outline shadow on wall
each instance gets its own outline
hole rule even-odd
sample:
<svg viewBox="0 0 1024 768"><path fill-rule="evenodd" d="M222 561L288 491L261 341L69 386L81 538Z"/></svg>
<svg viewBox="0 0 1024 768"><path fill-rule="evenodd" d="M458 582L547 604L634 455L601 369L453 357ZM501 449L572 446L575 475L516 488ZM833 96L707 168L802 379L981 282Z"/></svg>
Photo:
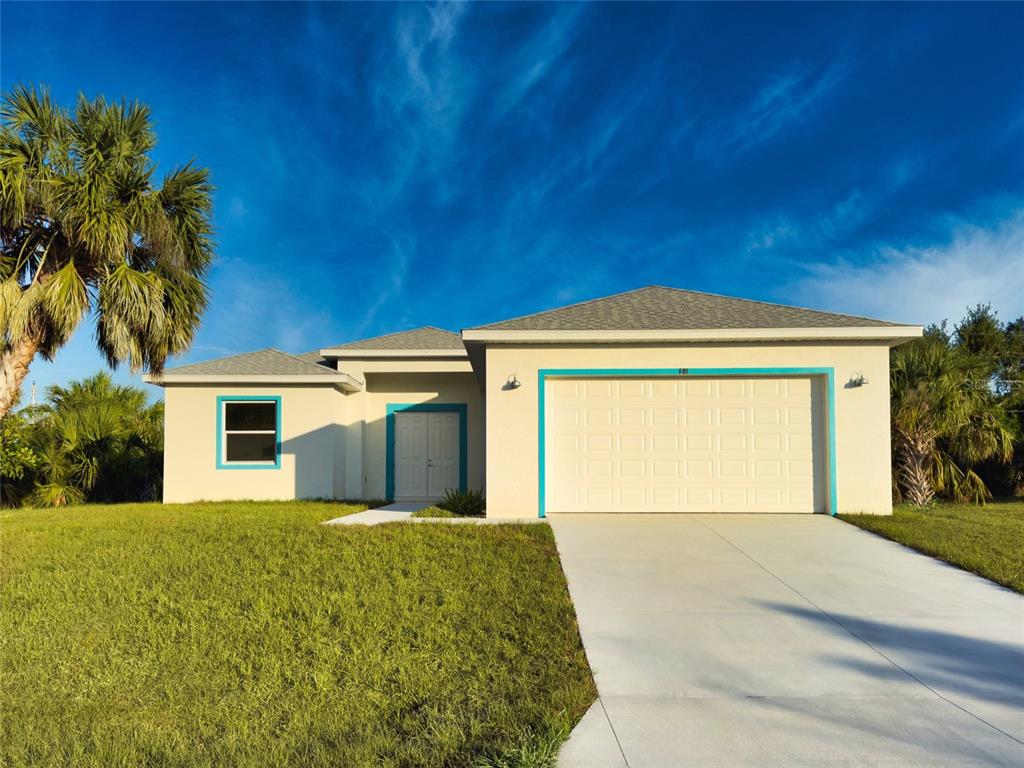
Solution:
<svg viewBox="0 0 1024 768"><path fill-rule="evenodd" d="M362 433L346 441L347 426L333 423L281 441L281 456L291 456L294 467L294 498L330 498L341 495L347 498L382 498L385 494L386 462L386 417L382 414L377 418L368 418L362 425ZM380 395L388 402L435 404L467 404L467 484L481 486L484 461L483 400L473 380L466 386L466 375L429 373L378 374L370 373L366 379L372 395ZM359 446L362 456L362 477L358 488L345 487L346 469L346 451L350 444ZM335 483L335 473L339 473L340 483Z"/></svg>
<svg viewBox="0 0 1024 768"><path fill-rule="evenodd" d="M328 424L314 430L283 440L281 444L282 463L285 456L291 456L294 468L294 499L325 499L334 497L334 472L339 470L344 472L344 454L343 450L344 426L337 424Z"/></svg>

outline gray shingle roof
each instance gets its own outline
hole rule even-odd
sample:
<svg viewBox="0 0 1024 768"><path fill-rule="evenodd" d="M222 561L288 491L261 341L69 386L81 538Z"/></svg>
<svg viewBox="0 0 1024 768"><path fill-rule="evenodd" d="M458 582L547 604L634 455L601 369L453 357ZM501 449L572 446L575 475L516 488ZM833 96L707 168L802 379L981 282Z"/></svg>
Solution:
<svg viewBox="0 0 1024 768"><path fill-rule="evenodd" d="M324 366L329 366L333 367L331 362L324 358L320 353L319 349L310 351L293 355L302 360Z"/></svg>
<svg viewBox="0 0 1024 768"><path fill-rule="evenodd" d="M428 326L411 330L393 333L372 338L326 347L330 349L361 350L393 350L397 351L414 350L443 350L464 351L464 346L460 335L455 333L434 327Z"/></svg>
<svg viewBox="0 0 1024 768"><path fill-rule="evenodd" d="M900 326L895 323L783 305L658 286L648 286L631 291L478 327L472 330L541 330L564 331L607 330L688 330L787 328L827 328Z"/></svg>
<svg viewBox="0 0 1024 768"><path fill-rule="evenodd" d="M333 369L272 348L261 350L178 367L166 370L165 375L244 375L325 376L338 375L338 371Z"/></svg>

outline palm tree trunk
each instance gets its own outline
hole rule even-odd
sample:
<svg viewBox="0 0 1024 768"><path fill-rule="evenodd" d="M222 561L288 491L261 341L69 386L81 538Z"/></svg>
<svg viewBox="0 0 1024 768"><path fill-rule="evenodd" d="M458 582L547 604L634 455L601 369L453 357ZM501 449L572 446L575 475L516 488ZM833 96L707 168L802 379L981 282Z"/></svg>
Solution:
<svg viewBox="0 0 1024 768"><path fill-rule="evenodd" d="M897 443L897 469L899 481L904 498L912 505L920 507L929 505L935 498L932 474L932 458L935 441L924 435L910 435L899 433Z"/></svg>
<svg viewBox="0 0 1024 768"><path fill-rule="evenodd" d="M12 344L0 353L0 419L4 418L17 402L21 386L29 370L30 365L40 347L40 339L33 335L28 335Z"/></svg>

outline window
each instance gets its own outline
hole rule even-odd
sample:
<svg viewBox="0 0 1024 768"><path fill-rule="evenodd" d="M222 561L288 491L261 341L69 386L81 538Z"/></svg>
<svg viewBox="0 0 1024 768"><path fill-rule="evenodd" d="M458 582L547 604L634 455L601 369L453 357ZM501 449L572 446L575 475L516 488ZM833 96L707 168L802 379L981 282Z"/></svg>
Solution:
<svg viewBox="0 0 1024 768"><path fill-rule="evenodd" d="M256 398L237 398L223 397L218 399L219 410L218 417L219 447L218 466L222 468L279 468L280 420L280 397Z"/></svg>

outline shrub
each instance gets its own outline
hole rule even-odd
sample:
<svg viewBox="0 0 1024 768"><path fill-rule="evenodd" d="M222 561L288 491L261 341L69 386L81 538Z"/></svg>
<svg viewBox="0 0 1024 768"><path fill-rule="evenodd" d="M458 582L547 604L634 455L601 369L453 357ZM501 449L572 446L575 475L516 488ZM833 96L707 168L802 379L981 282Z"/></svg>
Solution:
<svg viewBox="0 0 1024 768"><path fill-rule="evenodd" d="M469 517L477 517L483 515L485 508L485 497L482 490L463 490L447 489L443 499L437 506L458 516Z"/></svg>

